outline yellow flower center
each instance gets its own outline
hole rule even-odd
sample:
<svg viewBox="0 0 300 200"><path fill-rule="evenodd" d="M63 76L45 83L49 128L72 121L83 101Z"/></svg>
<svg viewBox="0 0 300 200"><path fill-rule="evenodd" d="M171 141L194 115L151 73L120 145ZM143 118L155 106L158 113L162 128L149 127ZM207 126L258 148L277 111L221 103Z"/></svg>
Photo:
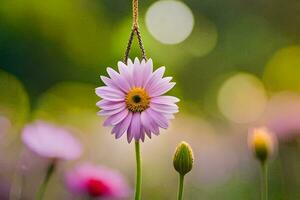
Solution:
<svg viewBox="0 0 300 200"><path fill-rule="evenodd" d="M149 107L150 99L149 95L147 93L144 89L137 87L131 89L126 96L125 100L128 111L129 110L133 112L141 112L145 110Z"/></svg>

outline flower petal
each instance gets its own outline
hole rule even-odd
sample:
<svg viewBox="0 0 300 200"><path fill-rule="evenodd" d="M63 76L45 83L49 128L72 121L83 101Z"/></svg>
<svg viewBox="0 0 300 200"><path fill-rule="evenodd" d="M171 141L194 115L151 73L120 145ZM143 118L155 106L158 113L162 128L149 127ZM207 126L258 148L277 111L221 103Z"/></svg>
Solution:
<svg viewBox="0 0 300 200"><path fill-rule="evenodd" d="M153 64L152 59L148 59L148 61L144 64L143 79L142 87L144 88L147 81L147 79L148 81L150 77L153 72Z"/></svg>
<svg viewBox="0 0 300 200"><path fill-rule="evenodd" d="M101 87L97 87L95 91L98 96L104 99L106 99L112 101L120 101L124 100L125 96L125 94L118 90L107 86L103 86Z"/></svg>
<svg viewBox="0 0 300 200"><path fill-rule="evenodd" d="M151 125L152 118L149 116L147 111L145 111L141 113L141 121L144 128L146 132L148 131L149 133L152 129L152 123Z"/></svg>
<svg viewBox="0 0 300 200"><path fill-rule="evenodd" d="M129 87L134 87L134 83L132 75L132 68L128 66L122 62L118 62L118 68L121 76L123 76L129 84L131 86Z"/></svg>
<svg viewBox="0 0 300 200"><path fill-rule="evenodd" d="M115 133L115 138L117 139L121 137L128 129L130 125L132 118L132 112L129 112L127 116L126 118L125 116L125 119L113 128L112 132Z"/></svg>
<svg viewBox="0 0 300 200"><path fill-rule="evenodd" d="M108 116L116 114L124 110L125 109L126 109L125 105L124 107L116 108L118 109L108 110L100 110L97 114L101 116Z"/></svg>
<svg viewBox="0 0 300 200"><path fill-rule="evenodd" d="M135 57L134 62L134 64L136 64L140 65L140 61L139 61L138 57Z"/></svg>
<svg viewBox="0 0 300 200"><path fill-rule="evenodd" d="M126 106L125 102L121 101L121 102L110 101L103 99L99 101L95 104L102 109L107 110L112 110L122 107Z"/></svg>
<svg viewBox="0 0 300 200"><path fill-rule="evenodd" d="M148 79L145 84L145 89L148 90L151 86L151 85L160 80L161 80L165 71L165 67L161 67L159 68L152 73Z"/></svg>
<svg viewBox="0 0 300 200"><path fill-rule="evenodd" d="M100 78L104 84L110 87L116 88L119 89L117 85L116 86L114 82L112 82L114 81L109 78L105 76L100 76Z"/></svg>
<svg viewBox="0 0 300 200"><path fill-rule="evenodd" d="M126 64L120 61L119 61L117 65L118 65L118 69L120 73L120 75L125 75L128 71L129 68L128 68Z"/></svg>
<svg viewBox="0 0 300 200"><path fill-rule="evenodd" d="M169 83L165 85L163 85L151 94L149 95L152 97L159 96L167 92L172 89L175 85L177 83L172 82L170 83Z"/></svg>
<svg viewBox="0 0 300 200"><path fill-rule="evenodd" d="M181 101L179 99L173 96L159 96L151 98L151 102L154 103L167 105Z"/></svg>
<svg viewBox="0 0 300 200"><path fill-rule="evenodd" d="M129 58L128 57L127 64L128 67L131 71L133 68L133 63L131 59Z"/></svg>
<svg viewBox="0 0 300 200"><path fill-rule="evenodd" d="M145 132L143 128L142 127L141 125L140 135L140 139L142 140L143 143L145 139Z"/></svg>
<svg viewBox="0 0 300 200"><path fill-rule="evenodd" d="M132 140L134 136L132 132L131 132L129 128L127 131L127 140L129 144Z"/></svg>
<svg viewBox="0 0 300 200"><path fill-rule="evenodd" d="M176 113L180 110L178 110L178 106L175 104L171 105L167 105L152 103L150 103L150 107L154 110L158 112L170 114Z"/></svg>
<svg viewBox="0 0 300 200"><path fill-rule="evenodd" d="M107 68L107 72L116 85L125 92L126 92L130 89L130 85L126 79L114 70L111 68Z"/></svg>
<svg viewBox="0 0 300 200"><path fill-rule="evenodd" d="M148 92L150 95L161 88L162 87L168 84L169 84L169 83L172 79L172 77L166 77L162 79L161 79L158 81L154 83L150 86L149 85Z"/></svg>
<svg viewBox="0 0 300 200"><path fill-rule="evenodd" d="M150 114L148 112L149 109L145 110L145 111L141 113L141 121L144 128L146 132L147 134L147 132L151 132L157 135L159 134L159 130L158 125L152 118Z"/></svg>
<svg viewBox="0 0 300 200"><path fill-rule="evenodd" d="M145 129L144 127L144 130L147 136L151 139L152 135L151 136L151 131L149 129Z"/></svg>
<svg viewBox="0 0 300 200"><path fill-rule="evenodd" d="M166 119L170 120L175 118L173 114L164 114L166 113L162 114L166 117Z"/></svg>
<svg viewBox="0 0 300 200"><path fill-rule="evenodd" d="M124 110L114 115L109 116L104 122L103 126L104 124L104 126L115 125L119 123L127 116L129 111L127 110L129 109L124 109Z"/></svg>
<svg viewBox="0 0 300 200"><path fill-rule="evenodd" d="M134 62L133 69L134 87L135 86L136 87L142 87L143 77L143 73L144 69L141 65L138 59L136 58Z"/></svg>
<svg viewBox="0 0 300 200"><path fill-rule="evenodd" d="M130 130L131 133L135 139L135 140L139 140L141 136L141 118L140 113L136 112L138 113L134 113L132 119L129 130Z"/></svg>
<svg viewBox="0 0 300 200"><path fill-rule="evenodd" d="M156 123L162 128L166 129L168 126L168 120L160 113L150 108L148 108L147 111L149 115L155 122Z"/></svg>

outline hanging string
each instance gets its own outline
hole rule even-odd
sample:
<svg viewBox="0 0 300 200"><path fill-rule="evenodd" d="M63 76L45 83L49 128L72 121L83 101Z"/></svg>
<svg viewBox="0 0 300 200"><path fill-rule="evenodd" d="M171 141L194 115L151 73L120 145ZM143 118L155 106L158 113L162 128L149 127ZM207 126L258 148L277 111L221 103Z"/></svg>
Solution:
<svg viewBox="0 0 300 200"><path fill-rule="evenodd" d="M140 34L138 19L139 15L138 4L138 0L132 0L133 21L132 28L129 39L127 45L125 53L124 60L125 64L127 64L127 59L128 61L130 51L132 46L132 44L135 34L136 34L138 41L139 47L141 51L142 57L142 59L146 60L146 53L143 45L141 33Z"/></svg>
<svg viewBox="0 0 300 200"><path fill-rule="evenodd" d="M138 14L139 16L138 9L138 0L133 0L132 3L133 18L133 27L138 27L138 16L139 18Z"/></svg>

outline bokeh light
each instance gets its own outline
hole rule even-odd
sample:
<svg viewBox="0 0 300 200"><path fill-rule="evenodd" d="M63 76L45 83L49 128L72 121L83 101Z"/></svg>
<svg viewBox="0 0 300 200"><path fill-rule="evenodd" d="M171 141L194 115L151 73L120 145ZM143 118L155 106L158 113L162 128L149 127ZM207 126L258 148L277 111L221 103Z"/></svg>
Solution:
<svg viewBox="0 0 300 200"><path fill-rule="evenodd" d="M245 73L239 73L234 75L227 79L221 87L218 94L218 105L220 110L225 117L231 121L238 123L247 123L252 122L256 120L261 116L264 111L266 104L267 100L267 96L263 85L260 80L253 75Z"/></svg>
<svg viewBox="0 0 300 200"><path fill-rule="evenodd" d="M158 1L151 5L148 10L146 14L146 25L149 31L155 39L163 43L168 44L176 44L181 42L185 40L189 36L193 29L194 23L194 18L192 12L189 7L187 7L184 3L180 1L168 0L161 0L163 1Z"/></svg>
<svg viewBox="0 0 300 200"><path fill-rule="evenodd" d="M201 15L198 15L195 24L194 28L191 34L183 44L185 50L194 56L201 57L206 55L209 53L216 47L218 38L218 31L216 25L206 17Z"/></svg>
<svg viewBox="0 0 300 200"><path fill-rule="evenodd" d="M300 77L299 79L300 71L300 46L295 45L293 46L289 46L278 50L268 62L264 72L264 80L269 88L276 91L281 90L290 90L300 92Z"/></svg>

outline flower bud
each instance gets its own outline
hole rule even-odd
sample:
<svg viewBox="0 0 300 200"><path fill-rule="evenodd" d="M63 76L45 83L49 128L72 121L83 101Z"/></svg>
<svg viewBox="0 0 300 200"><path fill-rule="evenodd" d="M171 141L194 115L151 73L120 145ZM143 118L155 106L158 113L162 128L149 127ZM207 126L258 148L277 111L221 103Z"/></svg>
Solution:
<svg viewBox="0 0 300 200"><path fill-rule="evenodd" d="M261 128L255 128L249 133L248 140L250 150L252 151L254 155L259 161L263 163L271 156L274 151L275 146L276 142L275 138L269 130L263 127L259 127Z"/></svg>
<svg viewBox="0 0 300 200"><path fill-rule="evenodd" d="M181 142L177 147L175 152L173 161L173 165L175 169L179 174L184 175L188 173L192 169L193 165L194 158L192 149L189 144L185 142Z"/></svg>

